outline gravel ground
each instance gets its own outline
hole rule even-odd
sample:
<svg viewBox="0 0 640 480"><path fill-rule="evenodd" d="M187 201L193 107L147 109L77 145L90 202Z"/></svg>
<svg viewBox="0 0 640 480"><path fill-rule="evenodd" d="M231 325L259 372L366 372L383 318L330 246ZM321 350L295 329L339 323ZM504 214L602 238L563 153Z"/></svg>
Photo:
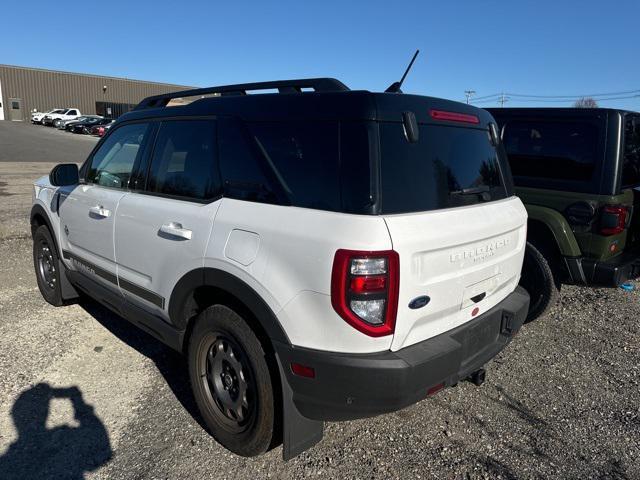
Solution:
<svg viewBox="0 0 640 480"><path fill-rule="evenodd" d="M505 351L488 365L487 381L480 389L466 382L400 412L366 420L327 424L324 441L290 462L281 461L281 448L255 459L240 458L223 449L201 429L189 389L185 364L179 356L112 313L91 302L56 309L43 302L35 283L27 221L30 202L29 182L51 169L49 163L0 163L0 478L214 478L218 479L295 478L561 478L640 479L640 290L563 288L561 302L553 314L526 327ZM79 152L86 147L87 139L52 131ZM0 124L0 152L7 136Z"/></svg>

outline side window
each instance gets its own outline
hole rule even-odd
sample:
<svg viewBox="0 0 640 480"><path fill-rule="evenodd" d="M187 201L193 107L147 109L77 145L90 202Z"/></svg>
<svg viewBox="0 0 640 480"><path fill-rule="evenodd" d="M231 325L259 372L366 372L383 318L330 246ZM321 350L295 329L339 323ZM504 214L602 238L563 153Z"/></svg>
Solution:
<svg viewBox="0 0 640 480"><path fill-rule="evenodd" d="M634 187L640 185L640 116L634 116L628 115L625 121L625 127L623 161L622 182L622 187Z"/></svg>
<svg viewBox="0 0 640 480"><path fill-rule="evenodd" d="M149 124L130 124L118 128L111 134L94 154L85 179L87 182L107 187L124 189L128 187L130 177L135 163L142 151L141 146L150 127Z"/></svg>
<svg viewBox="0 0 640 480"><path fill-rule="evenodd" d="M222 176L225 196L235 199L267 203L285 203L277 187L277 180L273 178L273 174L266 167L261 159L259 150L251 138L243 123L234 119L224 118L219 121L218 144L220 155L220 171Z"/></svg>
<svg viewBox="0 0 640 480"><path fill-rule="evenodd" d="M282 187L291 204L300 207L337 211L341 209L340 178L339 126L337 122L317 121L300 121L296 122L257 122L247 125L267 165Z"/></svg>
<svg viewBox="0 0 640 480"><path fill-rule="evenodd" d="M599 133L596 125L585 122L575 121L515 121L507 123L504 132L504 144L513 175L519 176L583 182L591 182L597 164Z"/></svg>
<svg viewBox="0 0 640 480"><path fill-rule="evenodd" d="M66 114L71 115L76 115L78 114L76 110L71 110Z"/></svg>
<svg viewBox="0 0 640 480"><path fill-rule="evenodd" d="M217 165L216 144L216 123L212 120L182 120L162 122L157 136L149 174L148 191L162 194L199 200L211 199L220 194L221 189Z"/></svg>

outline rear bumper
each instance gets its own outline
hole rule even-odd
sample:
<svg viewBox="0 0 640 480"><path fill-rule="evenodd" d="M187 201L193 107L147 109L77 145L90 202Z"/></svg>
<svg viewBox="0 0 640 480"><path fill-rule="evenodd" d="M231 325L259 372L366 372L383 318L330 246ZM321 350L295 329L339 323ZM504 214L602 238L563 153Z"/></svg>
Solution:
<svg viewBox="0 0 640 480"><path fill-rule="evenodd" d="M438 385L451 386L466 378L503 350L523 324L528 310L529 300L528 294L519 286L514 292L488 312L452 330L430 339L395 352L388 351L371 354L349 354L326 352L276 344L276 349L289 384L293 392L293 400L299 412L305 417L315 420L346 420L367 417L398 410L424 399L429 389ZM290 363L297 363L314 368L316 378L307 378L294 375L291 370Z"/></svg>
<svg viewBox="0 0 640 480"><path fill-rule="evenodd" d="M593 286L598 286L615 287L631 279L639 278L640 274L640 251L634 251L632 252L625 252L615 257L605 261L599 261L588 259L581 259L581 268L584 274L584 283Z"/></svg>

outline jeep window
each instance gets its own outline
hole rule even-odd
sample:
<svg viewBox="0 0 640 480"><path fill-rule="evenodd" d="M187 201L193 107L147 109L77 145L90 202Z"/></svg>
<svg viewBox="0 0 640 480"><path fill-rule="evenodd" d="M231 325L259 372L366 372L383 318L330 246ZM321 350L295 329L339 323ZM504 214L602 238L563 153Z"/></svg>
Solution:
<svg viewBox="0 0 640 480"><path fill-rule="evenodd" d="M300 207L336 211L341 210L339 159L339 122L313 121L301 121L297 122L255 122L247 125L268 167L284 190L290 204Z"/></svg>
<svg viewBox="0 0 640 480"><path fill-rule="evenodd" d="M199 200L211 199L220 194L220 183L216 161L215 121L210 120L163 121L158 132L149 174L148 187L149 191L167 195Z"/></svg>
<svg viewBox="0 0 640 480"><path fill-rule="evenodd" d="M504 131L504 142L512 172L515 177L528 177L580 182L591 182L597 163L599 135L598 128L595 124L577 121L537 121L516 121L508 122Z"/></svg>
<svg viewBox="0 0 640 480"><path fill-rule="evenodd" d="M122 126L109 135L93 156L86 177L87 182L107 187L123 189L127 188L133 167L138 156L141 151L140 147L149 128L149 124L132 124Z"/></svg>
<svg viewBox="0 0 640 480"><path fill-rule="evenodd" d="M411 143L407 142L401 123L382 123L380 127L382 204L382 213L393 214L425 211L459 206L506 198L507 191L502 180L500 157L504 155L492 145L488 130L484 129L433 125L419 125L419 142Z"/></svg>
<svg viewBox="0 0 640 480"><path fill-rule="evenodd" d="M636 116L628 115L625 120L625 127L622 176L622 187L635 187L640 185L640 116Z"/></svg>

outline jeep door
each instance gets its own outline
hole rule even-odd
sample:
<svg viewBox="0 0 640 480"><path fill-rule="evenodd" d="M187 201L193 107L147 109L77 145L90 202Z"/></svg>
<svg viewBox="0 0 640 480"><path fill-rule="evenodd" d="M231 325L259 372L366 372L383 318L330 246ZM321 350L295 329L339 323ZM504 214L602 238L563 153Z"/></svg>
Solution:
<svg viewBox="0 0 640 480"><path fill-rule="evenodd" d="M61 243L64 257L71 268L79 271L94 280L112 289L118 290L113 240L114 230L114 221L119 202L127 193L131 176L136 164L142 158L145 143L150 127L150 123L135 123L123 125L112 131L91 155L83 167L81 184L66 194L61 192L59 211L61 222Z"/></svg>
<svg viewBox="0 0 640 480"><path fill-rule="evenodd" d="M191 119L162 121L159 125L153 150L146 165L141 167L144 184L140 188L121 199L115 218L115 254L117 261L117 274L121 291L129 301L161 317L168 318L166 311L172 291L179 279L188 272L203 267L203 258L220 202L221 187L217 164L216 121L212 119Z"/></svg>

